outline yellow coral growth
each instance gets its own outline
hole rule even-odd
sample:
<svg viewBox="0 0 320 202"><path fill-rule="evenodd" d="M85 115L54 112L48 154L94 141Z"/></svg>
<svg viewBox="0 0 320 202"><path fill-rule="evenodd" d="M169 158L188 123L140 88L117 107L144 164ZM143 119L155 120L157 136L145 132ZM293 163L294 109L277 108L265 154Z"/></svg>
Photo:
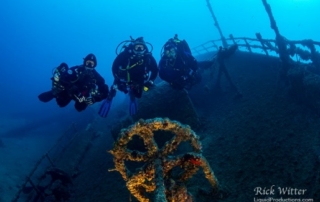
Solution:
<svg viewBox="0 0 320 202"><path fill-rule="evenodd" d="M163 173L157 176L162 176L165 178L170 178L169 173L175 166L180 166L185 170L180 176L179 181L184 182L186 181L194 175L200 167L202 167L206 177L215 190L218 186L218 184L213 172L205 158L201 154L201 143L199 142L199 138L189 126L183 125L176 121L172 121L168 119L154 118L156 119L140 120L135 124L125 129L121 130L118 141L114 143L114 147L110 152L114 157L115 168L122 176L125 181L127 181L126 185L131 194L136 197L139 201L146 202L151 201L144 194L144 192L152 192L159 188L155 186L163 186L163 179L161 184L156 177L156 170ZM158 196L154 197L157 199L162 195L170 193L167 197L170 201L174 201L178 199L181 194L186 198L192 201L192 197L187 192L186 187L164 188L162 187L158 190L165 190L165 193L161 193L157 192ZM166 142L163 148L159 148L155 142L153 132L158 130L169 131L176 135L170 141ZM127 148L127 145L135 134L136 135L143 139L147 152L143 153L138 151L132 151ZM169 158L168 155L172 155L182 141L189 141L194 151L193 152L178 156ZM135 173L131 174L125 165L125 161L130 161L147 162L144 166ZM156 169L158 165L162 166L162 169ZM155 161L159 161L162 162L155 165Z"/></svg>

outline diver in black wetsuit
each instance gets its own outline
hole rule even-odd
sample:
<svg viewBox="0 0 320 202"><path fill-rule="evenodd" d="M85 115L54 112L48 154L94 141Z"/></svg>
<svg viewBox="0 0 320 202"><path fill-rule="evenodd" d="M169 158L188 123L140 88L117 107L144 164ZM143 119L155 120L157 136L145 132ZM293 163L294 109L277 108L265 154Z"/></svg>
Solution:
<svg viewBox="0 0 320 202"><path fill-rule="evenodd" d="M108 87L105 83L105 81L99 73L94 69L97 65L97 61L95 55L89 53L84 59L83 64L69 68L67 64L63 63L55 69L52 79L52 89L39 95L38 98L43 102L47 102L55 98L57 103L61 107L66 107L73 99L75 102L75 107L77 111L83 111L88 106L100 101L106 98L108 94Z"/></svg>
<svg viewBox="0 0 320 202"><path fill-rule="evenodd" d="M189 90L193 86L201 81L201 76L198 70L198 63L196 59L192 55L189 46L185 40L179 40L176 34L175 37L168 40L163 47L163 53L160 55L162 56L158 65L159 69L159 75L161 79L167 82L175 89L185 89Z"/></svg>
<svg viewBox="0 0 320 202"><path fill-rule="evenodd" d="M112 72L114 77L114 81L112 87L111 85L110 92L108 98L104 101L100 109L99 113L101 117L106 117L110 109L113 98L116 94L117 89L118 90L125 93L125 94L129 93L130 99L129 107L129 111L130 115L134 115L137 111L137 107L136 98L141 98L143 91L148 89L153 86L153 83L156 78L158 74L157 64L156 61L149 50L146 44L149 44L152 48L151 44L144 41L143 36L138 38L125 41L121 42L118 47L123 43L127 43L130 45L124 45L123 50L115 59L112 66Z"/></svg>

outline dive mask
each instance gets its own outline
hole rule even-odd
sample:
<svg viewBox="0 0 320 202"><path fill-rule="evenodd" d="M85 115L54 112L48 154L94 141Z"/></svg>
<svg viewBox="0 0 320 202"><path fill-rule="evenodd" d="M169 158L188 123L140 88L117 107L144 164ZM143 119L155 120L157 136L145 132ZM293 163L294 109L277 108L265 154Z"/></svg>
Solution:
<svg viewBox="0 0 320 202"><path fill-rule="evenodd" d="M177 53L176 48L169 48L171 49L167 49L165 52L165 56L171 59L177 58L176 57Z"/></svg>
<svg viewBox="0 0 320 202"><path fill-rule="evenodd" d="M93 69L95 65L95 62L92 60L89 60L85 61L85 67L88 69Z"/></svg>
<svg viewBox="0 0 320 202"><path fill-rule="evenodd" d="M140 55L144 54L146 50L146 46L143 44L138 43L140 44L135 44L133 47L133 51L136 55Z"/></svg>

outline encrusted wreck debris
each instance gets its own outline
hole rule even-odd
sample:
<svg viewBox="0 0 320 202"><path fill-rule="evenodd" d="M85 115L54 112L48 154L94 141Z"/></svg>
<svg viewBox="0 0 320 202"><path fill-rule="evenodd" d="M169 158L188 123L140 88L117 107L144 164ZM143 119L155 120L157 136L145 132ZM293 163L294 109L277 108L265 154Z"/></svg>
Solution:
<svg viewBox="0 0 320 202"><path fill-rule="evenodd" d="M229 38L225 38L223 35L217 19L213 12L211 5L209 0L206 0L209 9L214 19L215 25L217 28L221 37L221 39L209 41L194 48L192 50L195 54L201 55L210 52L211 54L219 49L219 45L216 43L222 43L223 47L228 47L233 44L236 44L240 47L246 48L250 52L252 52L252 49L262 49L266 55L269 55L269 52L276 52L279 56L282 63L280 75L286 77L289 69L293 67L291 57L297 57L302 60L306 62L311 61L313 66L315 66L319 75L320 73L320 53L316 50L316 46L320 47L320 42L309 39L299 40L289 40L284 36L282 36L276 23L276 21L272 13L271 5L267 3L267 0L261 0L269 17L270 21L270 26L274 31L276 36L275 39L263 39L261 33L256 33L257 38L239 37L235 37L230 33ZM309 51L301 48L298 46L305 47L310 50ZM204 58L200 56L200 60L205 59L211 59L209 58ZM261 44L259 46L257 42Z"/></svg>
<svg viewBox="0 0 320 202"><path fill-rule="evenodd" d="M118 171L126 182L126 186L133 196L135 196L138 200L143 202L154 201L158 202L171 201L192 201L192 196L187 190L185 183L191 177L198 171L200 167L203 169L205 176L212 186L214 190L218 190L218 183L211 168L206 159L202 155L202 147L199 138L189 126L182 125L178 122L167 119L155 118L155 119L141 120L128 128L122 129L118 139L114 144L113 148L110 152L114 157L115 168L108 171ZM174 134L173 138L165 143L163 147L159 148L154 138L154 131L166 131ZM127 146L134 136L139 136L143 141L147 152L141 152L137 150L130 150ZM186 141L191 144L193 151L186 153L174 156L174 153L182 141ZM135 172L131 173L124 163L127 161L144 162L144 165ZM177 176L173 178L172 171L175 167L181 167L183 171ZM154 200L149 199L145 194L149 192L154 192Z"/></svg>
<svg viewBox="0 0 320 202"><path fill-rule="evenodd" d="M256 38L240 37L234 37L231 33L228 38L224 38L216 17L214 14L209 0L207 0L208 7L214 19L217 28L221 37L221 39L209 41L192 49L193 53L197 54L196 58L200 61L205 60L212 60L215 56L215 52L218 51L219 47L218 43L222 43L223 47L228 47L235 44L240 48L245 48L248 52L253 53L253 49L260 49L268 56L273 52L278 54L280 63L279 76L280 81L284 82L286 86L286 89L289 89L290 93L320 114L320 54L317 50L316 46L320 49L320 42L309 39L299 40L289 40L283 36L280 32L275 19L272 13L271 5L265 0L261 0L269 17L270 21L270 27L275 31L275 39L264 39L260 33L256 33Z"/></svg>

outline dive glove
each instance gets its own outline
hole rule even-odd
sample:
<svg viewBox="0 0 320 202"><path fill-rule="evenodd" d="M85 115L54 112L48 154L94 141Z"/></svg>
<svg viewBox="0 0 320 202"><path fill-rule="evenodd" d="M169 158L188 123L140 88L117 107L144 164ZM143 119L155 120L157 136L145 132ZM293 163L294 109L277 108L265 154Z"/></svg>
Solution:
<svg viewBox="0 0 320 202"><path fill-rule="evenodd" d="M87 105L91 105L94 104L94 99L91 95L90 93L88 97L85 96L81 93L79 93L78 96L74 94L75 97L79 103L85 102Z"/></svg>

